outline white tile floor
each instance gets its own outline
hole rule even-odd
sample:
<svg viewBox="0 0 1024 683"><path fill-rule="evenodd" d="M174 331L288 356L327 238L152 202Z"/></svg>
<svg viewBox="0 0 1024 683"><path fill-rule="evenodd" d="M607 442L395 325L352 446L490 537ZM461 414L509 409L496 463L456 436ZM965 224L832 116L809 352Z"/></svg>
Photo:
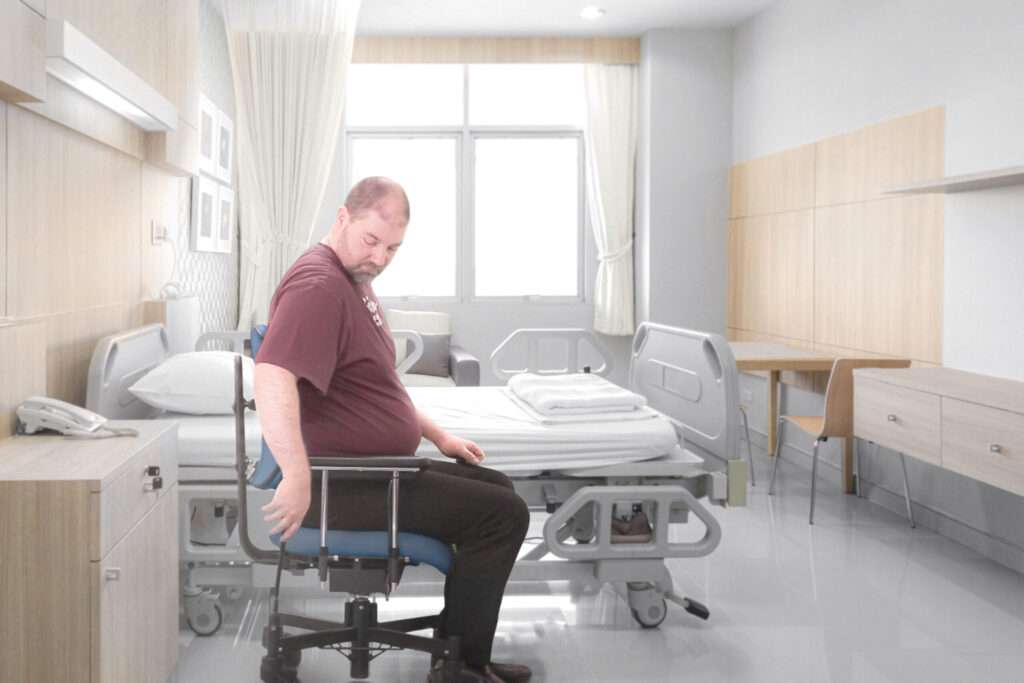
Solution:
<svg viewBox="0 0 1024 683"><path fill-rule="evenodd" d="M548 584L545 595L524 594L525 586L511 585L505 600L494 657L531 664L537 681L803 681L845 683L884 681L966 682L971 681L1024 681L1024 577L923 528L910 529L905 520L872 503L839 493L823 482L819 489L815 527L807 526L809 473L791 466L780 469L777 495L767 497L768 460L762 457L757 465L762 485L752 490L748 507L714 511L723 528L723 543L708 559L668 561L678 591L708 603L711 620L703 623L672 605L667 620L657 630L640 630L623 601L608 587L593 595L575 596L567 583ZM221 632L211 638L196 638L184 630L176 683L259 681L260 631L266 615L266 595L251 592L228 608L228 620ZM373 681L423 681L428 666L426 654L387 653L370 666ZM349 680L347 662L333 651L306 652L299 672L303 683ZM435 595L414 595L381 604L382 619L436 611L442 603ZM301 607L334 619L340 604L330 599L304 602ZM253 608L259 608L258 625L252 618Z"/></svg>

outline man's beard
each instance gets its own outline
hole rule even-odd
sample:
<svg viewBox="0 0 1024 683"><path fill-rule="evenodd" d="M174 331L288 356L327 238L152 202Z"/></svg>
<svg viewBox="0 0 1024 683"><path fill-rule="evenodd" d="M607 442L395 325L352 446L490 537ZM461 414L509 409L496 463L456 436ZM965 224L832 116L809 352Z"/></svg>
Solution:
<svg viewBox="0 0 1024 683"><path fill-rule="evenodd" d="M354 268L345 268L350 276L356 283L365 284L372 282L383 270L371 265L364 265Z"/></svg>

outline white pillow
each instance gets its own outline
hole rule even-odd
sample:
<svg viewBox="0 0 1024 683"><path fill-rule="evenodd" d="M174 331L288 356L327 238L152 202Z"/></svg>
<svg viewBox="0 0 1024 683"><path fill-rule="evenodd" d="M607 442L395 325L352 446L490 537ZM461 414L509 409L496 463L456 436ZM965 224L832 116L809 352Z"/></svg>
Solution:
<svg viewBox="0 0 1024 683"><path fill-rule="evenodd" d="M234 360L238 354L226 351L203 351L173 355L139 379L128 389L131 393L147 404L167 411L190 414L232 414L234 401ZM243 384L245 397L253 397L254 360L243 356Z"/></svg>

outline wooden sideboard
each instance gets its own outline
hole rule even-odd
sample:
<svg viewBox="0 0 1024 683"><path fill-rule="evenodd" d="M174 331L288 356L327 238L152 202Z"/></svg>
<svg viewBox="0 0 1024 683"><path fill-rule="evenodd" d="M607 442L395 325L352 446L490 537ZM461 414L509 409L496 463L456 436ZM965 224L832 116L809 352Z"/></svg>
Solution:
<svg viewBox="0 0 1024 683"><path fill-rule="evenodd" d="M176 461L177 423L160 421L124 421L115 424L138 429L139 436L101 439L69 439L54 435L14 436L0 442L0 590L0 681L123 683L167 680L176 665L178 653L178 565Z"/></svg>
<svg viewBox="0 0 1024 683"><path fill-rule="evenodd" d="M1024 382L1010 380L945 368L871 369L855 370L854 428L855 436L1024 497Z"/></svg>

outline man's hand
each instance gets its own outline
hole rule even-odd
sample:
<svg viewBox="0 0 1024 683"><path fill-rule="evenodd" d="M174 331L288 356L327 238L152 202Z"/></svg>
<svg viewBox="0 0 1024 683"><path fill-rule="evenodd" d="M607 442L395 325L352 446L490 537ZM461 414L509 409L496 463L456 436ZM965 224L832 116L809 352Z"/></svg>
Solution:
<svg viewBox="0 0 1024 683"><path fill-rule="evenodd" d="M454 459L460 459L469 464L475 465L480 463L486 456L482 449L474 442L447 433L436 445L443 454Z"/></svg>
<svg viewBox="0 0 1024 683"><path fill-rule="evenodd" d="M277 488L274 497L270 503L262 507L263 511L267 513L263 520L270 522L277 521L276 525L271 529L271 535L280 532L282 541L286 541L298 530L311 502L310 480L308 476L304 478L300 476L285 476Z"/></svg>

